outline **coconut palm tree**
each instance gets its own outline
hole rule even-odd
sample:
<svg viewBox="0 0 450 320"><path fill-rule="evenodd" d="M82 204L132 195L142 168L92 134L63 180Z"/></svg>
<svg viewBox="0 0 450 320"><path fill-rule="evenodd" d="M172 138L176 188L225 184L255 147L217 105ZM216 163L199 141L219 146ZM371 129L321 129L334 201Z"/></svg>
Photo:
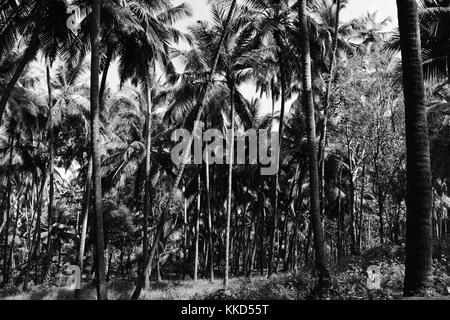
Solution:
<svg viewBox="0 0 450 320"><path fill-rule="evenodd" d="M421 295L429 284L432 266L431 243L431 207L432 197L431 174L427 119L425 104L425 100L419 26L418 8L415 0L397 0L402 58L403 82L405 101L406 138L407 152L407 196L406 200L407 208L406 255L406 266L404 288L404 296Z"/></svg>
<svg viewBox="0 0 450 320"><path fill-rule="evenodd" d="M151 193L151 178L150 174L151 166L151 138L152 128L151 124L152 106L152 91L156 90L156 83L155 78L156 66L159 65L166 74L174 74L174 67L169 57L170 51L169 46L170 42L177 42L184 35L171 25L180 19L191 15L190 10L184 3L174 8L169 1L164 1L151 2L145 1L134 1L129 4L131 10L136 16L143 30L142 32L136 32L123 39L124 47L120 52L119 69L122 84L126 79L131 79L135 83L139 82L142 88L146 109L146 121L145 140L146 152L144 210L143 225L144 236L143 243L143 261L147 261L148 247L148 231L147 222L151 212L150 191ZM146 277L145 287L149 287L148 277Z"/></svg>
<svg viewBox="0 0 450 320"><path fill-rule="evenodd" d="M311 219L314 232L314 244L316 260L316 264L319 274L319 289L323 288L329 285L330 277L329 272L326 265L324 243L324 237L320 213L319 177L318 172L318 162L316 149L316 131L315 114L312 95L311 72L311 63L308 24L306 13L306 0L299 0L298 6L298 10L303 48L302 51L302 61L303 99L306 117L309 163L309 170L311 206Z"/></svg>
<svg viewBox="0 0 450 320"><path fill-rule="evenodd" d="M93 205L96 224L96 255L97 277L96 285L97 291L97 296L98 300L107 300L106 273L105 265L104 244L103 216L102 209L101 172L100 145L100 130L99 107L100 100L99 85L100 61L100 34L101 26L100 22L101 4L101 0L94 0L92 8L91 35L91 45L92 49L91 56L91 143L91 153L93 164L93 193L94 201Z"/></svg>
<svg viewBox="0 0 450 320"><path fill-rule="evenodd" d="M5 52L11 51L19 39L23 39L27 45L21 57L13 74L9 80L7 85L1 94L0 105L0 124L2 121L4 112L10 96L16 84L28 63L35 58L39 50L42 49L48 57L54 57L61 50L67 53L67 44L73 41L74 37L67 27L66 22L67 0L23 1L18 2L16 1L2 0L0 3L0 15L5 18L2 20L0 38L0 56Z"/></svg>
<svg viewBox="0 0 450 320"><path fill-rule="evenodd" d="M224 27L224 31L217 46L213 61L214 61L210 71L207 76L207 81L203 90L202 97L199 104L200 106L198 110L194 127L193 132L197 132L199 123L205 107L204 103L205 103L204 99L209 90L209 88L212 82L212 78L215 74L219 59L220 51L222 47L228 31L228 27L233 13L236 6L236 0L232 0ZM144 271L132 295L132 299L138 299L144 284L146 275L148 274L151 268L151 264L162 234L166 226L168 218L168 211L164 209L158 225L154 243L153 244L146 262ZM183 160L181 165L173 187L169 197L169 203L172 202L182 177L189 153L188 151L192 145L193 139L193 135L192 135L188 142L185 154L183 156Z"/></svg>

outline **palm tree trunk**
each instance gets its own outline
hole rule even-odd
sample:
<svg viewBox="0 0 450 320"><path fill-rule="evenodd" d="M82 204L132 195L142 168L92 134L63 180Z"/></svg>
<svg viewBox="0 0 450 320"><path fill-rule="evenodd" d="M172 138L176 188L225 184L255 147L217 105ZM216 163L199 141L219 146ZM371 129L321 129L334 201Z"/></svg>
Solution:
<svg viewBox="0 0 450 320"><path fill-rule="evenodd" d="M194 281L195 283L198 279L199 257L199 233L200 221L201 199L201 180L200 176L201 172L199 168L198 173L198 188L197 203L197 207L195 221L195 249L194 255L195 253L194 260Z"/></svg>
<svg viewBox="0 0 450 320"><path fill-rule="evenodd" d="M407 199L406 252L404 292L404 296L420 295L429 286L432 267L431 220L431 203L432 195L430 157L427 118L425 103L420 34L417 2L413 0L397 0L399 24L401 43L404 93L405 99L406 141L407 149Z"/></svg>
<svg viewBox="0 0 450 320"><path fill-rule="evenodd" d="M11 283L14 284L14 280L13 276L14 270L14 255L13 257L15 240L16 237L18 224L20 213L20 203L19 198L17 198L17 202L16 215L13 230L12 239L10 247L9 255L8 260L8 267L11 271ZM7 274L9 274L10 272L7 268Z"/></svg>
<svg viewBox="0 0 450 320"><path fill-rule="evenodd" d="M302 44L302 62L303 84L304 106L306 114L309 162L311 209L311 217L314 236L314 244L316 264L319 274L319 287L325 287L329 285L330 277L326 264L325 258L324 237L321 220L320 211L319 179L318 172L317 146L316 139L316 127L312 93L311 60L310 53L309 30L306 13L306 0L299 0L299 17L300 21Z"/></svg>
<svg viewBox="0 0 450 320"><path fill-rule="evenodd" d="M50 266L51 262L51 241L53 218L54 196L54 152L53 148L54 142L53 112L53 101L51 81L50 68L48 62L46 68L47 79L48 99L49 113L48 124L49 122L48 135L49 143L48 147L49 151L49 191L48 214L48 229L47 248L46 261L44 267L44 275L46 275Z"/></svg>
<svg viewBox="0 0 450 320"><path fill-rule="evenodd" d="M359 219L358 226L359 224L358 240L358 248L360 251L362 247L362 243L363 223L363 212L364 214L363 208L364 204L365 184L366 166L365 162L363 162L362 175L361 187L360 200L360 208Z"/></svg>
<svg viewBox="0 0 450 320"><path fill-rule="evenodd" d="M36 30L31 39L29 46L28 46L13 75L13 76L4 90L0 102L0 125L2 122L3 116L6 106L6 105L13 90L23 71L28 64L35 56L38 50L39 46L39 30Z"/></svg>
<svg viewBox="0 0 450 320"><path fill-rule="evenodd" d="M277 173L275 177L274 193L275 193L274 201L274 205L273 226L271 237L271 244L269 250L268 273L269 278L273 272L273 261L275 246L275 241L278 223L278 202L279 196L278 191L279 187L280 151L282 148L284 117L285 110L286 88L285 68L284 55L284 46L283 46L281 37L277 32L276 36L276 40L278 48L279 48L278 61L280 73L281 89L281 105L279 127L279 147L277 151L277 158L278 162L277 167ZM276 265L275 272L277 272L278 261L277 259Z"/></svg>
<svg viewBox="0 0 450 320"><path fill-rule="evenodd" d="M92 161L92 157L89 157L85 185L85 192L82 213L83 218L82 225L80 240L80 245L79 252L78 263L80 270L80 275L82 279L84 265L84 256L88 223L89 212L90 206L91 197L92 179L92 168L93 166ZM80 296L80 289L75 289L75 297L77 300Z"/></svg>
<svg viewBox="0 0 450 320"><path fill-rule="evenodd" d="M208 229L209 251L209 277L211 282L215 281L214 280L214 250L213 235L212 216L211 209L210 188L209 165L209 159L207 156L205 159L206 182L206 199L207 203L208 225Z"/></svg>
<svg viewBox="0 0 450 320"><path fill-rule="evenodd" d="M277 258L277 261L276 266L280 265L279 264L279 260L281 259L281 254L283 245L284 243L285 250L285 254L283 264L284 265L283 269L285 270L287 269L288 247L288 237L289 239L288 230L288 224L289 218L288 220L289 214L287 213L284 221L282 233L281 240L279 243L279 254ZM295 200L291 199L293 198L293 192L295 187L298 183L298 180L300 176L300 168L301 164L300 161L297 165L294 177L290 186L289 197L289 202L291 203ZM294 213L296 212L293 209Z"/></svg>
<svg viewBox="0 0 450 320"><path fill-rule="evenodd" d="M33 259L37 259L37 256L40 244L40 232L41 232L40 228L42 209L42 205L43 205L42 201L44 189L47 181L48 171L42 173L41 178L41 185L38 193L37 200L37 211L35 231L33 237L31 245L31 249L28 258L24 271L24 275L23 290L26 291L28 290L29 273L31 268ZM31 232L31 225L30 227L30 234Z"/></svg>
<svg viewBox="0 0 450 320"><path fill-rule="evenodd" d="M93 178L94 200L94 211L96 219L96 254L97 276L97 296L98 300L107 300L106 273L105 267L104 242L103 217L102 208L101 173L100 142L99 95L99 74L100 52L100 31L101 27L100 22L101 0L94 0L92 10L92 19L91 42L92 51L91 64L91 141L93 164Z"/></svg>
<svg viewBox="0 0 450 320"><path fill-rule="evenodd" d="M3 254L3 285L6 285L8 282L8 261L7 257L8 249L8 241L9 229L11 218L10 212L11 202L12 183L13 167L13 156L14 144L15 128L15 124L12 122L10 130L10 149L8 165L9 168L7 186L6 209L5 237L4 243Z"/></svg>
<svg viewBox="0 0 450 320"><path fill-rule="evenodd" d="M146 148L145 171L145 191L144 196L143 227L143 261L145 262L147 258L148 250L148 219L151 214L151 135L152 131L151 126L152 122L151 93L149 86L149 82L147 79L144 86L146 101L146 121L147 127L145 131L146 133ZM144 283L145 289L149 288L149 277L147 276Z"/></svg>
<svg viewBox="0 0 450 320"><path fill-rule="evenodd" d="M223 282L225 290L227 289L229 282L229 265L230 243L230 226L231 222L232 202L232 181L233 167L234 157L235 121L235 105L234 101L235 95L235 91L234 84L229 84L230 94L231 118L231 130L229 146L229 157L228 180L227 210L226 230L225 247L225 267L224 280Z"/></svg>

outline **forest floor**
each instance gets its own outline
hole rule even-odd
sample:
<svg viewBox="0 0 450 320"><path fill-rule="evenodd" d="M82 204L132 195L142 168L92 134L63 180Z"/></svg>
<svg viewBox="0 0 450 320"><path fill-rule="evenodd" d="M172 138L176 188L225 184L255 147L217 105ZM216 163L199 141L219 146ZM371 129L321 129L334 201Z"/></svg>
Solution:
<svg viewBox="0 0 450 320"><path fill-rule="evenodd" d="M175 280L156 282L152 282L150 289L141 294L141 299L150 300L298 300L315 299L314 286L316 279L310 270L304 270L295 275L283 273L275 274L269 278L260 275L249 278L231 278L227 292L223 290L222 279L218 279L213 282L201 279L196 282L190 280L182 281ZM330 300L390 300L403 299L402 294L404 274L404 253L401 247L392 247L386 246L369 250L359 257L349 258L338 267L331 268L332 282L327 294L322 298ZM73 290L56 285L54 280L52 285L48 284L34 286L27 292L20 291L17 287L11 287L0 290L0 299L17 300L70 300L74 298ZM444 258L434 260L432 281L433 285L426 293L426 297L420 299L441 300L450 300L450 277L446 271L446 262ZM132 281L112 281L108 284L109 290L109 300L126 300L130 298L134 288ZM369 292L366 288L366 270L369 265L376 265L380 267L382 276L381 289ZM81 291L81 300L96 300L96 288L90 285L84 285Z"/></svg>

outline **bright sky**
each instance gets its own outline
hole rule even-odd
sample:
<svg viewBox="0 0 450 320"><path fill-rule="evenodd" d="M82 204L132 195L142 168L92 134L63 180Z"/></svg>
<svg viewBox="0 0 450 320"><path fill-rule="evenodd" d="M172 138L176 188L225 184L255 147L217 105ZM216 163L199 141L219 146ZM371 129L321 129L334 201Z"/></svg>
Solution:
<svg viewBox="0 0 450 320"><path fill-rule="evenodd" d="M347 8L341 12L344 20L349 20L360 16L368 12L378 11L379 18L391 17L394 24L396 25L397 21L396 2L395 0L349 0L349 4ZM184 0L190 5L193 10L193 17L185 20L179 24L182 29L189 25L196 22L198 20L203 20L208 19L209 11L208 0ZM180 3L181 1L176 0L175 3Z"/></svg>
<svg viewBox="0 0 450 320"><path fill-rule="evenodd" d="M345 21L360 17L368 12L378 12L378 17L380 20L391 16L392 22L390 29L397 27L397 23L396 0L349 0L349 3L346 9L342 11L342 19ZM189 19L185 19L177 23L177 27L182 30L186 30L187 27L195 23L199 20L208 20L210 15L208 0L175 0L172 2L176 5L184 1L188 3L191 7L194 15ZM245 85L241 87L241 92L249 99L256 95L253 85ZM261 102L263 106L263 113L270 112L271 108L271 102L263 97ZM118 77L113 75L110 79L110 84L114 89L118 84ZM288 110L292 101L289 101L286 109ZM116 70L111 73L117 74Z"/></svg>
<svg viewBox="0 0 450 320"><path fill-rule="evenodd" d="M368 12L377 12L380 20L384 19L387 17L391 17L392 21L392 25L389 29L397 27L397 21L396 0L349 0L349 3L346 9L341 12L342 18L345 21L360 17ZM179 23L178 27L183 30L188 26L193 24L199 20L207 20L210 14L208 3L208 0L183 0L190 5L193 11L193 16ZM245 85L240 88L242 92L248 99L256 95L255 90L253 85ZM267 113L271 111L271 104L269 100L264 97L261 100L263 108L263 113ZM290 104L294 101L289 101L286 110L289 110ZM178 0L174 2L177 4L182 2L182 0Z"/></svg>

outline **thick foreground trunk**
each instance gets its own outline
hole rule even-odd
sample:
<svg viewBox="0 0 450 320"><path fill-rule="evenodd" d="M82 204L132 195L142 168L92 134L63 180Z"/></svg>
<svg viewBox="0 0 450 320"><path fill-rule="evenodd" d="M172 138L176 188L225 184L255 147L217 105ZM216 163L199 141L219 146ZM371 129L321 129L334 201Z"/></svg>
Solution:
<svg viewBox="0 0 450 320"><path fill-rule="evenodd" d="M406 264L404 288L404 296L410 296L421 295L430 283L432 264L431 219L431 206L432 194L430 160L427 119L425 101L419 25L418 10L416 0L397 0L402 57L403 79L405 102L406 137L407 151L407 190L406 257Z"/></svg>

